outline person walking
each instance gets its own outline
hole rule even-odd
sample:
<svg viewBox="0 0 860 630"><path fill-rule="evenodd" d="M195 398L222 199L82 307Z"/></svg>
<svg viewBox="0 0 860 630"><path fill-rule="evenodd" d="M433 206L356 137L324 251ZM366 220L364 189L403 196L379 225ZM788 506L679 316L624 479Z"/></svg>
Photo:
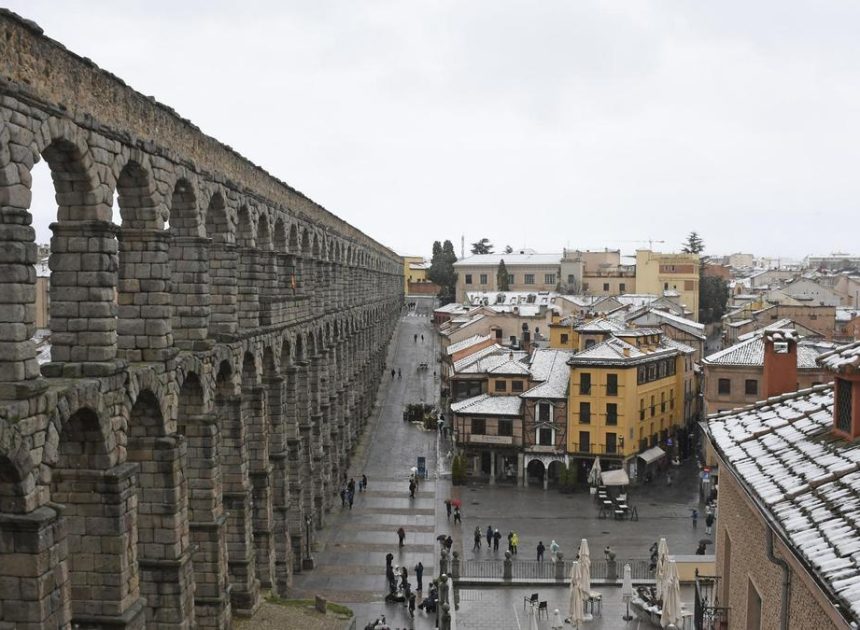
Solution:
<svg viewBox="0 0 860 630"><path fill-rule="evenodd" d="M499 548L499 544L501 537L500 531L496 528L493 534L493 552L497 552Z"/></svg>
<svg viewBox="0 0 860 630"><path fill-rule="evenodd" d="M508 545L508 550L512 555L513 553L513 542L512 544L513 537L513 533L514 532L510 531L507 537Z"/></svg>
<svg viewBox="0 0 860 630"><path fill-rule="evenodd" d="M455 506L454 509L454 523L457 524L461 524L461 514L459 506Z"/></svg>
<svg viewBox="0 0 860 630"><path fill-rule="evenodd" d="M397 376L399 380L402 379L402 375L401 368L398 368L397 371Z"/></svg>
<svg viewBox="0 0 860 630"><path fill-rule="evenodd" d="M537 561L541 562L544 558L545 547L541 540L539 542L537 546Z"/></svg>
<svg viewBox="0 0 860 630"><path fill-rule="evenodd" d="M349 483L348 481L347 488L348 492L355 493L355 482L354 478L350 478Z"/></svg>
<svg viewBox="0 0 860 630"><path fill-rule="evenodd" d="M446 499L444 502L445 504L447 514L447 518L449 522L450 522L452 511L452 505L450 500Z"/></svg>
<svg viewBox="0 0 860 630"><path fill-rule="evenodd" d="M415 593L410 593L408 599L408 609L410 617L414 619L415 614L416 598Z"/></svg>
<svg viewBox="0 0 860 630"><path fill-rule="evenodd" d="M354 491L350 490L347 492L347 496L349 508L350 512L351 511L353 506L354 498Z"/></svg>
<svg viewBox="0 0 860 630"><path fill-rule="evenodd" d="M424 336L425 335L421 334L421 340L423 344L424 341Z"/></svg>
<svg viewBox="0 0 860 630"><path fill-rule="evenodd" d="M366 474L362 474L362 481L364 490L366 491L368 484L368 480Z"/></svg>
<svg viewBox="0 0 860 630"><path fill-rule="evenodd" d="M403 527L402 526L397 529L397 533L399 541L399 547L403 548L404 544L405 536L405 531Z"/></svg>
<svg viewBox="0 0 860 630"><path fill-rule="evenodd" d="M706 526L705 533L710 536L712 532L712 527L714 522L714 518L713 513L709 512L706 516L705 521Z"/></svg>
<svg viewBox="0 0 860 630"><path fill-rule="evenodd" d="M480 550L481 546L481 541L482 537L481 535L480 528L476 525L473 538L474 540L473 547L473 551Z"/></svg>
<svg viewBox="0 0 860 630"><path fill-rule="evenodd" d="M693 508L692 511L691 515L692 519L692 524L693 528L697 528L698 513L697 509Z"/></svg>
<svg viewBox="0 0 860 630"><path fill-rule="evenodd" d="M340 491L340 496L342 504L342 508L345 507L346 503L346 493L347 495L346 487L342 487Z"/></svg>
<svg viewBox="0 0 860 630"><path fill-rule="evenodd" d="M415 483L414 479L410 479L409 486L409 490L410 498L414 499L415 487Z"/></svg>
<svg viewBox="0 0 860 630"><path fill-rule="evenodd" d="M493 537L493 530L491 526L488 526L486 532L486 536L487 546L488 550L490 550Z"/></svg>
<svg viewBox="0 0 860 630"><path fill-rule="evenodd" d="M391 371L391 375L392 381L395 377L395 371L392 367Z"/></svg>
<svg viewBox="0 0 860 630"><path fill-rule="evenodd" d="M413 338L414 343L417 343L417 334L415 334L414 333Z"/></svg>
<svg viewBox="0 0 860 630"><path fill-rule="evenodd" d="M512 553L517 556L517 550L519 541L519 537L517 533L513 532L511 541L512 549Z"/></svg>
<svg viewBox="0 0 860 630"><path fill-rule="evenodd" d="M385 557L386 563L386 567L387 569L392 567L394 557L392 553L388 552Z"/></svg>
<svg viewBox="0 0 860 630"><path fill-rule="evenodd" d="M551 555L551 559L554 563L557 559L557 555L559 550L559 547L558 543L554 540L552 540L551 543L550 547Z"/></svg>
<svg viewBox="0 0 860 630"><path fill-rule="evenodd" d="M420 561L415 565L414 569L417 585L417 591L423 591L422 581L424 568L422 563Z"/></svg>

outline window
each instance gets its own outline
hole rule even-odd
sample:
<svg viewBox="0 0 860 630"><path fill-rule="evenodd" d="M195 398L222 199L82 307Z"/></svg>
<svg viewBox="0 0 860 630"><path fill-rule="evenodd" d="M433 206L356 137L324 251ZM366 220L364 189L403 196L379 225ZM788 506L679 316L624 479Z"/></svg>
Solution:
<svg viewBox="0 0 860 630"><path fill-rule="evenodd" d="M580 431L579 436L579 450L582 452L590 452L590 431Z"/></svg>
<svg viewBox="0 0 860 630"><path fill-rule="evenodd" d="M555 274L545 274L544 283L554 285L555 283Z"/></svg>
<svg viewBox="0 0 860 630"><path fill-rule="evenodd" d="M695 281L691 280L685 280L684 283L684 290L687 291L693 291L695 288Z"/></svg>
<svg viewBox="0 0 860 630"><path fill-rule="evenodd" d="M617 438L615 433L606 433L606 453L616 453L617 449Z"/></svg>
<svg viewBox="0 0 860 630"><path fill-rule="evenodd" d="M853 401L852 382L841 378L835 378L836 392L836 403L835 416L836 429L850 435L851 434Z"/></svg>
<svg viewBox="0 0 860 630"><path fill-rule="evenodd" d="M619 292L623 294L626 290L626 284L624 283L620 283L619 286Z"/></svg>
<svg viewBox="0 0 860 630"><path fill-rule="evenodd" d="M613 403L608 403L606 406L606 424L612 426L617 425L618 418L617 411L617 404Z"/></svg>
<svg viewBox="0 0 860 630"><path fill-rule="evenodd" d="M582 373L580 376L580 395L589 395L591 392L591 377L590 373Z"/></svg>
<svg viewBox="0 0 860 630"><path fill-rule="evenodd" d="M651 418L655 416L656 403L655 405L655 397L652 395L650 398L650 412Z"/></svg>
<svg viewBox="0 0 860 630"><path fill-rule="evenodd" d="M513 285L515 282L515 278L514 274L508 274L508 281L509 285Z"/></svg>
<svg viewBox="0 0 860 630"><path fill-rule="evenodd" d="M731 392L731 383L730 379L726 378L719 378L718 381L718 394L723 395L729 395Z"/></svg>
<svg viewBox="0 0 860 630"><path fill-rule="evenodd" d="M471 419L471 434L478 435L485 435L486 431L486 423L485 419Z"/></svg>
<svg viewBox="0 0 860 630"><path fill-rule="evenodd" d="M607 374L606 393L609 396L616 396L618 392L618 381L617 374Z"/></svg>
<svg viewBox="0 0 860 630"><path fill-rule="evenodd" d="M507 385L506 381L502 380L496 380L494 383L494 391L499 392L506 392L507 390Z"/></svg>
<svg viewBox="0 0 860 630"><path fill-rule="evenodd" d="M564 333L562 334L561 335L561 344L568 344L569 340L569 335L565 333Z"/></svg>
<svg viewBox="0 0 860 630"><path fill-rule="evenodd" d="M761 626L762 604L761 597L750 578L748 581L747 608L747 617L746 626L747 630L760 630Z"/></svg>
<svg viewBox="0 0 860 630"><path fill-rule="evenodd" d="M535 278L534 274L524 274L524 284L529 285L531 285L535 283Z"/></svg>
<svg viewBox="0 0 860 630"><path fill-rule="evenodd" d="M745 395L758 395L758 381L755 379L745 379Z"/></svg>
<svg viewBox="0 0 860 630"><path fill-rule="evenodd" d="M503 330L500 328L496 329L495 330L495 338L499 340L501 340L503 336Z"/></svg>
<svg viewBox="0 0 860 630"><path fill-rule="evenodd" d="M610 284L608 283L603 283L603 291L605 292L609 292L610 290Z"/></svg>
<svg viewBox="0 0 860 630"><path fill-rule="evenodd" d="M670 409L674 409L674 390L670 390Z"/></svg>
<svg viewBox="0 0 860 630"><path fill-rule="evenodd" d="M590 424L590 403L584 402L580 402L579 410L580 420L580 424Z"/></svg>
<svg viewBox="0 0 860 630"><path fill-rule="evenodd" d="M539 427L537 431L537 444L543 446L553 446L555 441L554 436L554 429L550 427Z"/></svg>
<svg viewBox="0 0 860 630"><path fill-rule="evenodd" d="M571 286L575 285L576 280L574 274L568 274L567 279L567 284Z"/></svg>
<svg viewBox="0 0 860 630"><path fill-rule="evenodd" d="M513 420L498 420L498 436L513 436Z"/></svg>
<svg viewBox="0 0 860 630"><path fill-rule="evenodd" d="M647 370L645 366L639 366L637 373L637 384L644 384L647 379Z"/></svg>
<svg viewBox="0 0 860 630"><path fill-rule="evenodd" d="M480 274L480 284L485 286L488 282L488 275L486 274Z"/></svg>
<svg viewBox="0 0 860 630"><path fill-rule="evenodd" d="M587 339L585 343L585 349L588 349L596 345L596 341L593 339Z"/></svg>
<svg viewBox="0 0 860 630"><path fill-rule="evenodd" d="M514 392L522 392L524 387L523 385L523 381L516 380L511 382L511 390Z"/></svg>
<svg viewBox="0 0 860 630"><path fill-rule="evenodd" d="M640 421L643 421L645 418L645 403L644 399L640 399Z"/></svg>
<svg viewBox="0 0 860 630"><path fill-rule="evenodd" d="M669 285L668 282L664 282L664 290L668 290L669 289Z"/></svg>
<svg viewBox="0 0 860 630"><path fill-rule="evenodd" d="M465 284L470 285L472 284L472 274L465 274Z"/></svg>
<svg viewBox="0 0 860 630"><path fill-rule="evenodd" d="M665 413L666 409L665 392L661 392L661 413Z"/></svg>
<svg viewBox="0 0 860 630"><path fill-rule="evenodd" d="M544 403L539 403L537 407L537 422L552 422L552 407L550 403Z"/></svg>

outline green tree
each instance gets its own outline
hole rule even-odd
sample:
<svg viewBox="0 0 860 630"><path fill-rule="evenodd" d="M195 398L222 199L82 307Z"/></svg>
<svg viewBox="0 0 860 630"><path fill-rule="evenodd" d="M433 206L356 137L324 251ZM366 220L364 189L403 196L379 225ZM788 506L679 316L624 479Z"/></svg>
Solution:
<svg viewBox="0 0 860 630"><path fill-rule="evenodd" d="M699 254L704 251L704 242L696 231L691 231L687 238L682 249L683 253Z"/></svg>
<svg viewBox="0 0 860 630"><path fill-rule="evenodd" d="M509 291L509 274L506 267L505 263L503 259L501 259L497 269L497 286L499 291Z"/></svg>
<svg viewBox="0 0 860 630"><path fill-rule="evenodd" d="M506 245L504 249L504 253L506 254L510 254L513 253L513 249L511 245Z"/></svg>
<svg viewBox="0 0 860 630"><path fill-rule="evenodd" d="M493 246L491 242L487 238L483 238L478 241L471 244L471 254L489 254L493 253Z"/></svg>
<svg viewBox="0 0 860 630"><path fill-rule="evenodd" d="M729 291L727 283L721 278L713 276L702 276L700 279L700 321L705 324L719 322L725 313L726 306L729 296Z"/></svg>
<svg viewBox="0 0 860 630"><path fill-rule="evenodd" d="M431 281L440 286L439 299L442 304L446 304L453 301L455 293L456 275L453 265L457 260L453 245L450 240L446 240L440 245L439 241L434 242L430 268L428 271L428 276Z"/></svg>

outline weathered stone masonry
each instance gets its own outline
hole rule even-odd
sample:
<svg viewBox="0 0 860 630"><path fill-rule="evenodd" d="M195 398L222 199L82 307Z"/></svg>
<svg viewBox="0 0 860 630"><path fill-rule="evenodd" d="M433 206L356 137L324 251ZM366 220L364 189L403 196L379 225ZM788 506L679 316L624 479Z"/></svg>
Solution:
<svg viewBox="0 0 860 630"><path fill-rule="evenodd" d="M396 255L157 103L44 36L36 26L4 11L0 12L0 496L0 629L95 627L138 628L229 628L233 614L253 614L263 588L286 594L293 572L305 568L306 532L322 527L357 437L369 415L402 299L402 267ZM31 337L34 333L36 246L31 214L31 169L40 158L48 162L56 191L57 217L51 228L51 362L38 366ZM111 214L115 194L122 221Z"/></svg>

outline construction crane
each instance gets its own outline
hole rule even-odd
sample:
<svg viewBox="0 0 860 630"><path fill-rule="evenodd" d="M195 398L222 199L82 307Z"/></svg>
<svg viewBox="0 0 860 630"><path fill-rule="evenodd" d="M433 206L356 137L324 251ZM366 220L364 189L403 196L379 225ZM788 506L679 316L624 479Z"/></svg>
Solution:
<svg viewBox="0 0 860 630"><path fill-rule="evenodd" d="M653 243L657 243L659 244L667 242L663 240L651 239L640 239L638 240L619 240L614 242L627 243L649 243L649 250L653 249Z"/></svg>

